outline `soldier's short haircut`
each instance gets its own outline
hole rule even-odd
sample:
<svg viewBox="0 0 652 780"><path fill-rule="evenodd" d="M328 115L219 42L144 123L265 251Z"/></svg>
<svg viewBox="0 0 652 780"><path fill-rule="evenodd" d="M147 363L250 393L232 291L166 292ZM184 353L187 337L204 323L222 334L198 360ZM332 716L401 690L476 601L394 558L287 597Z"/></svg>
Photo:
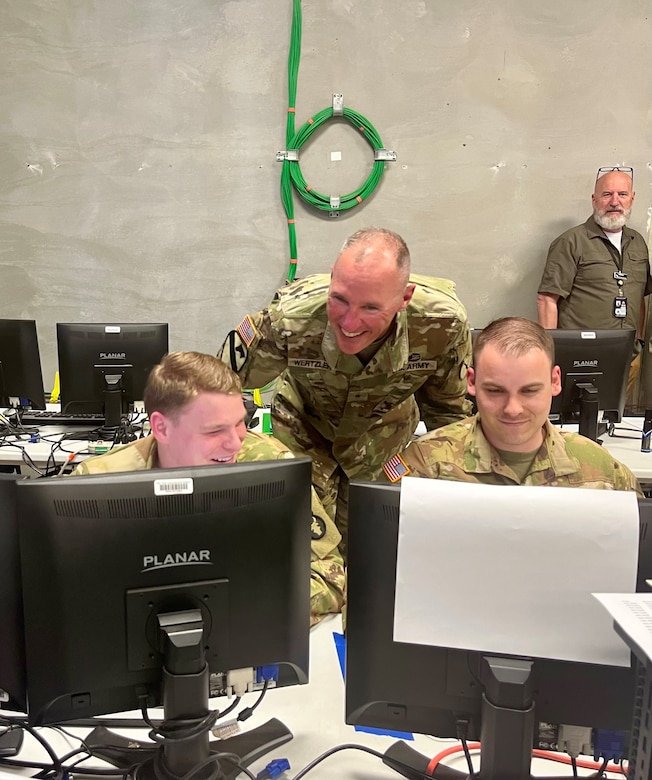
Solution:
<svg viewBox="0 0 652 780"><path fill-rule="evenodd" d="M172 417L201 393L242 394L240 379L236 373L218 358L207 354L192 351L168 353L150 373L144 391L144 401L147 414L157 411Z"/></svg>
<svg viewBox="0 0 652 780"><path fill-rule="evenodd" d="M368 227L357 231L347 238L340 251L340 254L346 250L354 246L359 245L361 250L373 242L379 239L390 249L395 253L397 267L401 270L407 271L409 275L411 262L409 250L405 241L400 235L384 228Z"/></svg>
<svg viewBox="0 0 652 780"><path fill-rule="evenodd" d="M555 351L554 342L549 332L535 322L522 317L504 317L493 321L478 334L473 345L473 364L477 362L478 356L487 344L492 344L501 354L519 356L523 355L533 349L539 349L545 352L553 365Z"/></svg>

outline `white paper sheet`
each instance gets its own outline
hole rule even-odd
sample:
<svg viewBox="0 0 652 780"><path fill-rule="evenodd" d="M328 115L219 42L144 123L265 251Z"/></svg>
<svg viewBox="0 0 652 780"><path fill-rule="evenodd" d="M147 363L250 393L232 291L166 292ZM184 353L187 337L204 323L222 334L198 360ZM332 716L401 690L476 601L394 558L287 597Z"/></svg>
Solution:
<svg viewBox="0 0 652 780"><path fill-rule="evenodd" d="M635 590L639 532L637 497L633 492L524 486L493 486L406 477L402 480L398 550L394 637L396 641L565 660L629 666L630 654L615 634L609 617L591 595L595 592L631 592Z"/></svg>

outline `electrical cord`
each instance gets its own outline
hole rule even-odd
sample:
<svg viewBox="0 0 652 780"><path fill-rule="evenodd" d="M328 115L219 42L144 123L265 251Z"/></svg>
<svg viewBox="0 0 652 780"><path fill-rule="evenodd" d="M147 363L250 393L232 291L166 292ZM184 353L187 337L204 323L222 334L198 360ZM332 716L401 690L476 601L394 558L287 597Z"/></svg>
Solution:
<svg viewBox="0 0 652 780"><path fill-rule="evenodd" d="M246 707L238 714L237 719L238 721L243 722L249 718L260 704L264 698L269 686L269 680L265 678L263 687L257 699L251 707Z"/></svg>
<svg viewBox="0 0 652 780"><path fill-rule="evenodd" d="M238 770L246 775L251 780L256 780L256 776L246 767L240 763L240 756L233 753L226 752L222 753L215 753L203 760L187 773L182 776L181 780L191 780L202 769L214 762L218 764L219 777L226 778L226 776L219 766L219 760L226 759L235 766Z"/></svg>
<svg viewBox="0 0 652 780"><path fill-rule="evenodd" d="M575 762L575 774L578 768L598 771L596 777L601 777L606 771L626 775L627 773L622 764L612 764L604 760L600 763L582 759L575 759L563 754L537 749L532 749L532 756L572 766ZM448 747L441 751L430 760L426 770L426 776L432 777L437 766L447 757L464 750L464 746L456 744ZM468 751L479 750L481 746L479 742L472 742L467 745ZM470 760L470 753L467 757L467 764Z"/></svg>
<svg viewBox="0 0 652 780"><path fill-rule="evenodd" d="M381 160L375 160L370 174L364 184L352 192L339 197L339 203L333 203L330 196L318 192L305 181L298 160L289 160L286 154L281 175L281 198L287 218L290 254L287 281L292 282L296 276L298 254L292 192L293 185L301 198L309 205L321 210L337 214L357 206L371 195L380 182L386 164ZM293 12L288 60L288 102L286 132L286 150L299 150L326 121L341 116L361 132L373 150L382 150L383 146L380 136L369 120L354 110L344 107L341 115L331 107L324 109L313 116L295 133L296 98L301 47L302 25L301 0L293 0Z"/></svg>
<svg viewBox="0 0 652 780"><path fill-rule="evenodd" d="M405 771L409 772L411 776L419 775L425 780L431 780L431 776L425 773L420 772L414 768L402 762L381 753L371 748L353 743L347 743L333 747L316 758L294 776L291 780L300 780L323 761L339 752L346 750L357 750L366 753L382 760L388 766L395 769L401 773Z"/></svg>
<svg viewBox="0 0 652 780"><path fill-rule="evenodd" d="M233 703L225 711L211 710L205 717L172 721L164 721L157 727L151 720L147 710L146 697L141 697L141 715L143 720L150 728L149 736L152 741L160 744L165 741L170 742L182 742L196 737L210 730L215 724L217 720L223 717L237 707L240 701L240 697L236 697Z"/></svg>
<svg viewBox="0 0 652 780"><path fill-rule="evenodd" d="M59 758L47 741L37 730L37 729L31 726L25 721L21 721L20 726L36 740L43 748L48 755L52 763L51 766L51 771L54 772L54 776L55 780L63 780L66 776L63 766Z"/></svg>

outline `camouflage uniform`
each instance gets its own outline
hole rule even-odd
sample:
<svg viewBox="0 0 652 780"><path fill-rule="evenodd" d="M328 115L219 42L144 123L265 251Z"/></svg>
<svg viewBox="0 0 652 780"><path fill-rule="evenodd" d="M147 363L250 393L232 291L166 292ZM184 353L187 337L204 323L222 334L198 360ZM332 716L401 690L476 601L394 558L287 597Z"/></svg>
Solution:
<svg viewBox="0 0 652 780"><path fill-rule="evenodd" d="M525 479L520 481L512 469L504 463L499 454L486 440L477 415L471 419L450 425L421 437L409 445L405 451L393 457L384 467L385 475L395 483L404 476L411 476L500 485L515 484L624 490L632 490L644 497L636 478L628 468L615 459L600 445L576 433L562 432L547 421L544 425L544 440L531 465Z"/></svg>
<svg viewBox="0 0 652 780"><path fill-rule="evenodd" d="M341 611L345 598L345 572L342 558L338 550L340 535L318 498L314 490L312 490L311 624L317 623L325 614ZM156 439L150 436L112 450L106 454L86 459L78 465L73 474L77 475L144 470L158 467ZM271 436L249 432L237 457L237 462L245 462L284 459L294 455Z"/></svg>
<svg viewBox="0 0 652 780"><path fill-rule="evenodd" d="M471 343L466 313L449 280L414 275L410 280L417 286L407 309L399 313L386 340L365 367L355 355L342 354L328 321L326 307L330 278L327 274L309 276L278 291L269 307L245 318L236 331L230 332L218 355L237 372L246 388L262 387L280 376L272 406L273 433L295 453L313 457L313 481L323 501L345 537L346 525L345 496L349 478L376 480L390 454L406 446L421 416L429 430L466 417L470 412L466 394L466 367L470 361Z"/></svg>

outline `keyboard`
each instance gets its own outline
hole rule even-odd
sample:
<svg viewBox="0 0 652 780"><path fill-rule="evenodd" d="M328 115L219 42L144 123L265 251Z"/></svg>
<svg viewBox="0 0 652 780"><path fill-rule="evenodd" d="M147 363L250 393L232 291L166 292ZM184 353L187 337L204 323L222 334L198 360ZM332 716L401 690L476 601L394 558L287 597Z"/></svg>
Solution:
<svg viewBox="0 0 652 780"><path fill-rule="evenodd" d="M103 426L105 419L103 413L73 413L50 410L37 410L31 409L23 412L21 416L22 424L32 426L55 425L68 426L83 425L91 427Z"/></svg>

